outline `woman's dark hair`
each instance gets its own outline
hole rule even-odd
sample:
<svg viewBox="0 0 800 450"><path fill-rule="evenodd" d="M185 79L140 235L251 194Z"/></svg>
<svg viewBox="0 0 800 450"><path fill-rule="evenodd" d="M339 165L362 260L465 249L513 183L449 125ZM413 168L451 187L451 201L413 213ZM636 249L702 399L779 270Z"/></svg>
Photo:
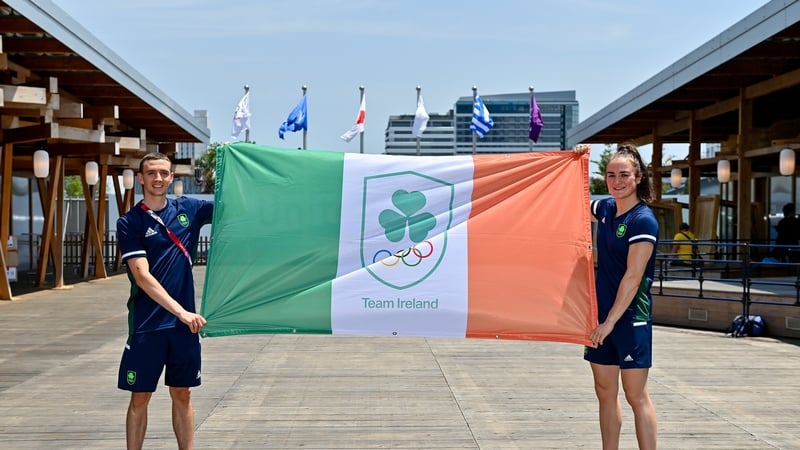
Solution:
<svg viewBox="0 0 800 450"><path fill-rule="evenodd" d="M633 162L633 165L636 171L636 176L641 176L641 180L637 187L637 197L648 203L652 202L654 198L653 183L647 167L643 161L636 145L629 141L618 144L616 153L612 155L609 161L619 158L623 158L628 159Z"/></svg>

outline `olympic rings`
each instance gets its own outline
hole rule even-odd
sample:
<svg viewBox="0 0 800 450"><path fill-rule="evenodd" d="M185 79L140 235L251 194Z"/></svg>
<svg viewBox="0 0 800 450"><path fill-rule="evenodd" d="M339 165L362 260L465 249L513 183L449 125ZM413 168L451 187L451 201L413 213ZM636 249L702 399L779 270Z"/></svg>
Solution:
<svg viewBox="0 0 800 450"><path fill-rule="evenodd" d="M427 248L424 253L416 244L408 248L399 250L393 253L386 249L378 250L373 257L373 263L380 261L384 266L393 267L402 261L405 266L412 267L419 265L423 260L431 256L434 251L434 247L432 243L426 240L419 244L427 244ZM390 261L391 256L394 256L394 260ZM408 257L413 256L413 259Z"/></svg>

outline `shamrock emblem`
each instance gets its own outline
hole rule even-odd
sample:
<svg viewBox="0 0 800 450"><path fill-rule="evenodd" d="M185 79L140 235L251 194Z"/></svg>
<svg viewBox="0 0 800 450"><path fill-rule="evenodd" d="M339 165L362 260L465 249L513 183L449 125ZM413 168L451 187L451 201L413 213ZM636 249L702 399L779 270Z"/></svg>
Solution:
<svg viewBox="0 0 800 450"><path fill-rule="evenodd" d="M403 238L408 227L409 237L414 243L422 242L427 238L428 234L436 225L436 217L428 212L417 213L426 205L426 197L419 191L396 190L392 196L392 203L399 212L392 209L385 209L379 215L378 219L380 224L384 229L386 238L392 242L400 242Z"/></svg>

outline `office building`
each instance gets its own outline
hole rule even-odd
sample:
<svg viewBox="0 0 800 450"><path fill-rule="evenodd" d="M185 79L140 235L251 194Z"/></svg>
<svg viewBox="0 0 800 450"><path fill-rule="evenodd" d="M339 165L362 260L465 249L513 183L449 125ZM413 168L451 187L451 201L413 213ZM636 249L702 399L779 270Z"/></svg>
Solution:
<svg viewBox="0 0 800 450"><path fill-rule="evenodd" d="M385 154L416 155L419 146L419 155L454 155L455 144L454 119L453 109L446 114L429 113L430 118L425 131L419 139L413 135L412 130L414 115L410 114L395 116L390 116L385 135Z"/></svg>
<svg viewBox="0 0 800 450"><path fill-rule="evenodd" d="M579 107L574 91L556 91L552 92L539 92L535 94L544 124L537 143L533 143L529 138L530 112L530 92L508 94L480 95L494 122L492 130L482 138L475 136L474 153L508 153L565 149L567 131L578 122ZM429 113L430 121L418 144L417 139L412 133L414 114L390 116L385 134L385 153L408 155L448 155L473 153L473 134L470 130L473 101L472 95L458 98L453 109L446 114Z"/></svg>

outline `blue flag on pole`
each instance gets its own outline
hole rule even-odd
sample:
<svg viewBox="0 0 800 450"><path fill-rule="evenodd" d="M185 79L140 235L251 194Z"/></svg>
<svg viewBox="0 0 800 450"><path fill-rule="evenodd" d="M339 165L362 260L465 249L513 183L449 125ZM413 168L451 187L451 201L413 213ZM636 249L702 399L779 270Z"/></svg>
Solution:
<svg viewBox="0 0 800 450"><path fill-rule="evenodd" d="M294 132L307 129L307 104L306 95L305 94L297 105L290 113L285 121L281 125L278 132L279 139L284 139L284 133L289 132Z"/></svg>
<svg viewBox="0 0 800 450"><path fill-rule="evenodd" d="M490 116L489 112L479 95L476 95L473 107L473 113L470 128L471 131L477 133L479 137L483 138L491 129L493 126L493 121Z"/></svg>

